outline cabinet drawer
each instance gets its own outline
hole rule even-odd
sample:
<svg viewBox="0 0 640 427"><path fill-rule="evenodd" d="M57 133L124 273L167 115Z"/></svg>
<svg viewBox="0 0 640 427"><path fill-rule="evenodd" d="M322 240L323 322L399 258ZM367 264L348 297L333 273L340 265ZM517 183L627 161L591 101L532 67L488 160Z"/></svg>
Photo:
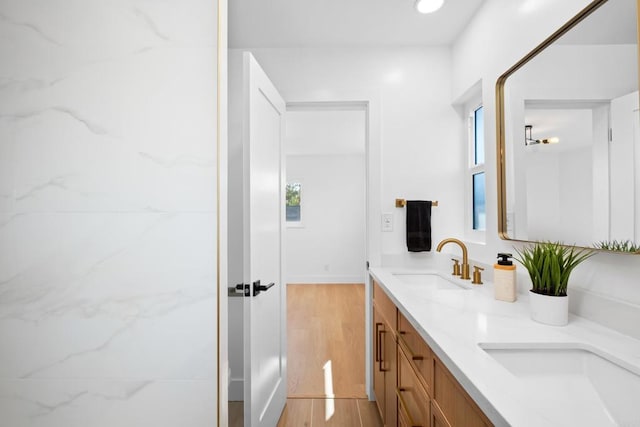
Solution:
<svg viewBox="0 0 640 427"><path fill-rule="evenodd" d="M377 282L374 281L373 292L373 297L374 303L377 308L381 314L395 333L396 326L396 306L387 295Z"/></svg>
<svg viewBox="0 0 640 427"><path fill-rule="evenodd" d="M428 427L431 425L430 400L426 392L423 388L415 372L403 352L399 352L398 365L398 387L396 391L398 398L398 408L399 418L403 418L406 425L414 427Z"/></svg>
<svg viewBox="0 0 640 427"><path fill-rule="evenodd" d="M450 425L442 413L436 402L433 399L431 402L431 410L432 422L431 427L451 427Z"/></svg>
<svg viewBox="0 0 640 427"><path fill-rule="evenodd" d="M434 396L437 406L448 423L452 427L486 427L493 426L480 409L443 364L440 360L435 359L434 386Z"/></svg>
<svg viewBox="0 0 640 427"><path fill-rule="evenodd" d="M434 360L433 353L429 347L408 320L398 310L398 341L405 352L411 364L416 371L422 384L429 395L433 396Z"/></svg>

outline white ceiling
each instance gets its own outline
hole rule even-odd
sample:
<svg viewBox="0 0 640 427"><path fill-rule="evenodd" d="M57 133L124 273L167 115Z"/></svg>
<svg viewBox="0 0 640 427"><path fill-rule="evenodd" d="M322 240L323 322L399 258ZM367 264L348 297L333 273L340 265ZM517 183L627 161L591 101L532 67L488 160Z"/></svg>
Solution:
<svg viewBox="0 0 640 427"><path fill-rule="evenodd" d="M427 45L449 45L454 41L478 9L484 0L446 0L442 8L433 14L423 15L416 12L413 0L230 0L229 5L229 48L238 48L325 47Z"/></svg>
<svg viewBox="0 0 640 427"><path fill-rule="evenodd" d="M535 150L542 150L552 153L562 152L585 148L593 145L593 129L592 124L593 110L586 105L585 108L577 108L573 109L565 108L560 109L556 108L548 109L527 109L525 115L525 123L532 126L532 139L540 139L556 137L561 141L557 144L542 145L534 145Z"/></svg>

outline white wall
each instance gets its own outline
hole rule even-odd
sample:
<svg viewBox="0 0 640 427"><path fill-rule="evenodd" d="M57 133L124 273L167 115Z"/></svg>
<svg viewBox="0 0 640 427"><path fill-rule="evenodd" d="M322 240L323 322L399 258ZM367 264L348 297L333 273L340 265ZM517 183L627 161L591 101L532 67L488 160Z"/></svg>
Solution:
<svg viewBox="0 0 640 427"><path fill-rule="evenodd" d="M533 126L532 133L533 139L549 137L558 137L560 142L556 144L540 144L527 146L523 142L523 132L515 132L514 139L515 143L507 145L508 150L517 151L512 167L515 173L527 176L518 183L524 187L516 187L514 193L519 196L517 203L510 201L508 209L516 205L521 208L524 203L526 210L526 221L522 221L517 215L513 215L516 232L509 235L515 238L529 240L555 240L585 246L590 246L597 241L596 237L593 211L595 162L594 158L593 112L591 108L567 108L558 105L545 109L527 108L524 122ZM601 173L608 177L608 165L600 164L605 170ZM608 204L608 199L600 202Z"/></svg>
<svg viewBox="0 0 640 427"><path fill-rule="evenodd" d="M545 241L552 235L554 240L570 244L591 245L595 242L593 232L593 193L592 189L593 173L592 169L584 165L592 165L592 155L590 145L583 148L566 151L529 153L530 157L525 165L519 169L519 173L526 173L527 215L528 221L525 225L527 239ZM548 147L539 147L543 150Z"/></svg>
<svg viewBox="0 0 640 427"><path fill-rule="evenodd" d="M585 0L569 0L561 2L545 1L534 1L487 0L453 47L454 94L461 94L482 78L486 124L495 123L495 84L499 76L590 2ZM640 275L640 257L605 254L598 254L575 270L570 283L571 311L640 338L640 325L637 321L640 304L640 289L637 285L637 279ZM496 152L494 144L488 144L486 151L487 166L487 245L470 245L470 257L493 264L496 252L511 251L517 244L499 239L497 232ZM496 141L496 129L490 125L485 127L485 141ZM521 267L518 279L521 284L528 282Z"/></svg>
<svg viewBox="0 0 640 427"><path fill-rule="evenodd" d="M287 182L301 182L301 227L289 227L286 231L286 271L287 283L365 283L365 157L364 153L348 155L317 155L287 156ZM364 130L364 119L361 123Z"/></svg>
<svg viewBox="0 0 640 427"><path fill-rule="evenodd" d="M44 0L35 2L3 1L0 5L0 295L0 424L13 427L41 425L63 427L217 425L217 402L216 179L217 98L216 69L218 12L216 1L170 2ZM224 282L224 267L219 273Z"/></svg>
<svg viewBox="0 0 640 427"><path fill-rule="evenodd" d="M380 167L381 188L373 188L380 198L379 209L394 215L394 231L381 233L378 213L369 219L372 226L370 240L379 240L384 255L392 254L404 259L424 260L425 253L407 253L405 241L405 211L394 207L395 198L439 200L440 204L434 211L432 218L433 241L454 235L461 236L464 200L462 194L463 183L462 170L464 163L462 137L464 133L459 116L452 106L451 79L452 74L450 51L447 47L407 47L403 48L333 49L253 49L253 53L288 102L341 99L353 93L376 98L379 102L381 161L373 167ZM371 259L373 266L380 261Z"/></svg>

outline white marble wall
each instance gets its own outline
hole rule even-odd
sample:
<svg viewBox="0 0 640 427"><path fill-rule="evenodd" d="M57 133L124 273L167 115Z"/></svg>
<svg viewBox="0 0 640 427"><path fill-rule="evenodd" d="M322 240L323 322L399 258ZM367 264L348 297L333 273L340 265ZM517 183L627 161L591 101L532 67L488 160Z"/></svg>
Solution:
<svg viewBox="0 0 640 427"><path fill-rule="evenodd" d="M216 54L217 13L215 1L139 0L0 0L0 427L44 426L51 427L210 426L216 423Z"/></svg>

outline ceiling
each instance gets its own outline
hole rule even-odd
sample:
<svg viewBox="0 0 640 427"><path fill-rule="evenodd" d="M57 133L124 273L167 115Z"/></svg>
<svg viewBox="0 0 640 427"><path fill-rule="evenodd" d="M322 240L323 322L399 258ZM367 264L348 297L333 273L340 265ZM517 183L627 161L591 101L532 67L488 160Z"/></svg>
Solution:
<svg viewBox="0 0 640 427"><path fill-rule="evenodd" d="M411 46L420 45L451 45L478 9L484 0L447 0L439 11L424 16L414 9L414 0L231 0L229 4L229 48L347 47Z"/></svg>

